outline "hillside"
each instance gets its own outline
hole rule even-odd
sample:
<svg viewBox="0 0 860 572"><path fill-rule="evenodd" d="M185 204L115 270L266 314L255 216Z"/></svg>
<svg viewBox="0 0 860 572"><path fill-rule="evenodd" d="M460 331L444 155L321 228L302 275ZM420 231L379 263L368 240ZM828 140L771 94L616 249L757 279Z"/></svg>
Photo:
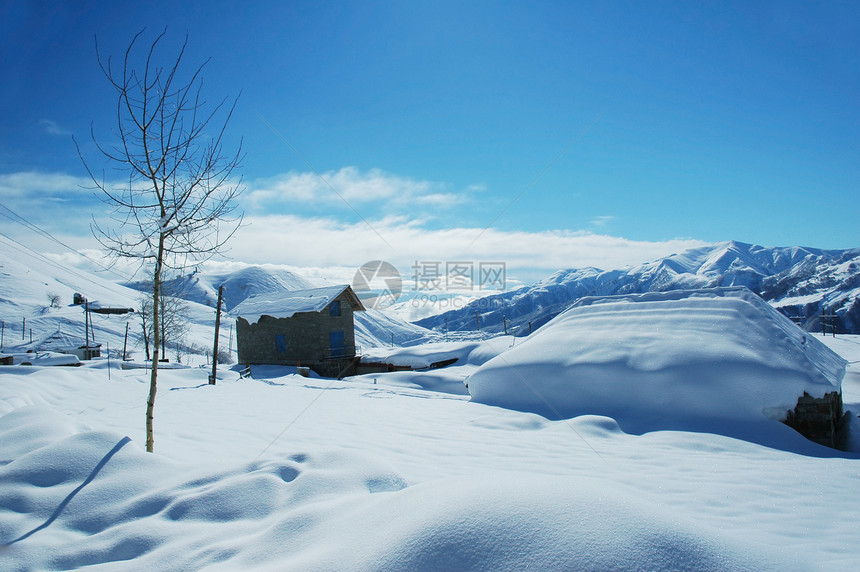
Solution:
<svg viewBox="0 0 860 572"><path fill-rule="evenodd" d="M3 333L2 346L6 348L51 334L58 330L80 337L83 344L85 318L82 306L72 304L74 293L80 293L92 303L111 307L138 308L143 292L76 268L64 265L0 236L0 318ZM225 312L249 296L278 290L312 287L320 285L290 272L256 267L249 267L235 272L210 274L197 272L169 281L166 292L176 294L187 302L187 324L182 352L187 360L205 362L202 353L197 360L188 355L190 351L204 352L212 348L218 283L225 285L224 304ZM436 335L413 324L373 311L359 314L356 319L356 341L363 348L391 345L392 341L401 346L429 341ZM113 357L118 356L125 342L126 324L129 330L128 349L135 359L143 359L143 348L138 339L140 320L135 314L117 315L92 314L92 338L103 345L104 352L109 344ZM222 323L220 344L222 348L235 348L229 321ZM167 356L171 361L178 359L176 350L168 348ZM51 306L51 297L55 297L59 302Z"/></svg>
<svg viewBox="0 0 860 572"><path fill-rule="evenodd" d="M279 269L269 269L258 266L250 266L239 270L228 272L200 272L196 270L189 274L170 279L164 282L165 291L177 297L212 307L216 305L219 284L224 286L223 309L228 312L248 297L284 290L298 290L317 287L325 284L313 281L287 270ZM127 284L131 289L144 290L148 287L144 281Z"/></svg>
<svg viewBox="0 0 860 572"><path fill-rule="evenodd" d="M628 294L724 286L747 286L789 317L797 318L807 330L821 331L819 315L823 312L836 315L839 332L854 333L860 331L860 249L831 250L797 247L770 248L731 241L686 251L628 269L606 271L595 268L561 270L536 284L474 301L460 309L420 320L415 324L438 330L443 329L447 319L448 330L473 331L476 327L476 311L481 330L498 333L506 328L517 335L525 335L546 323L582 296Z"/></svg>

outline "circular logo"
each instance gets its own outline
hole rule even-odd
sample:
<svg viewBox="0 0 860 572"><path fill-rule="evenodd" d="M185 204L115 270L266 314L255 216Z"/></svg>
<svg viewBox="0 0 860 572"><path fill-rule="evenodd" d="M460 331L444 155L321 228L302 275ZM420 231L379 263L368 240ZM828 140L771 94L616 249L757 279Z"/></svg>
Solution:
<svg viewBox="0 0 860 572"><path fill-rule="evenodd" d="M359 298L366 307L377 309L383 309L395 303L402 292L402 279L398 270L390 263L380 260L365 262L355 273L352 286Z"/></svg>

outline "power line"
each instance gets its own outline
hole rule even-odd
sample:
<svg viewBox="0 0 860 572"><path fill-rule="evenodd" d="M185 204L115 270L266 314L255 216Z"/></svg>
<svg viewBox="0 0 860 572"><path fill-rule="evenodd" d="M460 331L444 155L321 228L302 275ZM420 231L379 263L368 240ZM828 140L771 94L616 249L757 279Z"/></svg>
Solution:
<svg viewBox="0 0 860 572"><path fill-rule="evenodd" d="M11 242L22 248L18 248L10 244L10 246L14 249L24 254L28 254L37 256L43 261L51 265L76 276L84 280L91 281L93 276L87 276L46 257L42 254L35 251L5 234L0 231L0 236L2 236Z"/></svg>
<svg viewBox="0 0 860 572"><path fill-rule="evenodd" d="M84 258L102 269L130 282L135 278L127 276L78 251L55 237L47 231L41 228L17 213L4 204L0 203L1 207L13 215L13 217L0 211L0 214L13 221L25 227L62 246L72 252ZM2 235L11 240L7 235Z"/></svg>

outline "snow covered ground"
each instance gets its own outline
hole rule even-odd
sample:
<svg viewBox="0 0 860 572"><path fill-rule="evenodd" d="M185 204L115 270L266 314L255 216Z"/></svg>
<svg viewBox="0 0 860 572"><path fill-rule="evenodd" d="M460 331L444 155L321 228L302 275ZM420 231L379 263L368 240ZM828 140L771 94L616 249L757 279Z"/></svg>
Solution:
<svg viewBox="0 0 860 572"><path fill-rule="evenodd" d="M562 420L470 400L463 381L504 358L516 362L542 341L510 337L413 345L426 339L426 331L369 311L356 324L368 360L411 366L419 370L359 376L340 381L295 375L295 368L253 367L253 378L241 379L236 371L221 367L217 386L207 384L208 368L161 370L155 414L155 454L143 453L147 370L120 370L118 361L95 360L78 367L0 366L0 571L92 568L100 570L486 570L533 569L656 570L854 569L860 562L860 438L860 336L816 337L850 362L842 386L854 436L846 453L815 445L774 420L762 419L770 435L767 445L694 426L629 428L630 416L587 413ZM36 336L54 331L83 332L81 308L68 305L74 291L109 305L135 305L135 292L7 247L0 250L0 319L5 320L5 346L21 341L22 314ZM122 344L125 322L121 316L96 316L95 335L115 350ZM189 341L209 345L213 309L193 303ZM60 308L48 307L50 293L62 296ZM457 361L444 369L429 366L455 357Z"/></svg>
<svg viewBox="0 0 860 572"><path fill-rule="evenodd" d="M90 566L107 570L174 569L370 570L498 569L849 569L860 565L859 456L812 445L791 431L782 431L780 444L769 447L710 433L671 431L626 434L612 418L590 415L555 422L534 414L470 402L468 396L427 390L403 381L429 372L382 374L339 381L303 378L276 368L254 368L253 379L240 379L234 371L222 371L217 386L207 385L205 370L163 370L156 409L155 455L142 452L147 372L107 369L106 361L94 361L80 368L2 367L0 378L0 570L66 569ZM822 339L850 362L843 385L846 407L860 412L860 336ZM504 338L491 346L440 347L436 357L416 348L405 359L435 360L441 354L458 353L471 366L509 348Z"/></svg>

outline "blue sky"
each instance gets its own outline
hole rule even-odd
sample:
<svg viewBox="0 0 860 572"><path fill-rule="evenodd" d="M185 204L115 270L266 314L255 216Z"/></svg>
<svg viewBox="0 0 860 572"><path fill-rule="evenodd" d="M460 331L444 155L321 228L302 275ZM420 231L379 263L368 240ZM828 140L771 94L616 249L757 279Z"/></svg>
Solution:
<svg viewBox="0 0 860 572"><path fill-rule="evenodd" d="M70 138L75 134L88 155L91 124L100 140L110 141L114 100L95 59L94 35L104 55L120 56L135 32L146 26L148 36L168 26L167 58L188 32L187 70L207 59L204 92L210 101L242 94L228 133L244 139L246 192L241 204L249 223L235 238L230 256L245 262L349 268L379 257L407 267L410 260L505 260L524 279L535 279L558 268L591 265L606 268L638 263L694 245L731 239L771 246L858 247L860 170L860 4L849 2L261 2L72 2L13 2L0 6L0 56L4 86L0 93L0 203L78 248L93 248L88 215L102 207L81 185L86 175ZM2 216L1 231L35 247L37 236ZM325 186L315 172L322 174L339 193Z"/></svg>

